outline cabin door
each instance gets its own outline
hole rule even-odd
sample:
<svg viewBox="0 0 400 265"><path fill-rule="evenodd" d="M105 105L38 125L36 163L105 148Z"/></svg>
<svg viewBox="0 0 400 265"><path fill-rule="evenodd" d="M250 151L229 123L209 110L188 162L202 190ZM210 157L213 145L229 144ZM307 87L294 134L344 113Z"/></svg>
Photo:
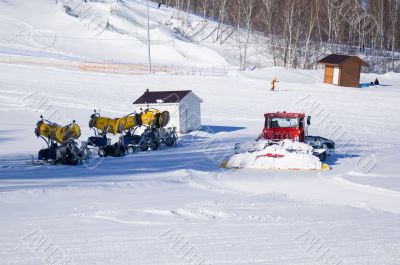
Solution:
<svg viewBox="0 0 400 265"><path fill-rule="evenodd" d="M338 67L334 67L333 76L333 82L331 82L335 85L339 85L339 74L340 68Z"/></svg>

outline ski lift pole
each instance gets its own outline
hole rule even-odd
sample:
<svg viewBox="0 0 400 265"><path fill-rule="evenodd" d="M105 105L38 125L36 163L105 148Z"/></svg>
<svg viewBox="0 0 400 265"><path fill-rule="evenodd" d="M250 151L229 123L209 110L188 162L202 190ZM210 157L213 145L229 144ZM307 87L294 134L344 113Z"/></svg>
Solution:
<svg viewBox="0 0 400 265"><path fill-rule="evenodd" d="M150 27L149 23L150 25L149 12L149 0L147 0L147 27L148 43L148 52L149 68L149 74L153 73L152 72L151 54L150 39Z"/></svg>

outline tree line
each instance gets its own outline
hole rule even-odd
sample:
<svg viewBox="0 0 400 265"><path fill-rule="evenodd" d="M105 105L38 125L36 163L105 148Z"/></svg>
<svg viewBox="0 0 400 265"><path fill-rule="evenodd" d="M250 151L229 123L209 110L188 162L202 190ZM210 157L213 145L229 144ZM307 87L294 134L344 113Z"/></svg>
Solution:
<svg viewBox="0 0 400 265"><path fill-rule="evenodd" d="M214 20L220 24L228 25L240 32L241 54L241 65L245 66L248 62L248 44L254 41L253 32L266 37L265 45L273 56L274 64L296 68L313 68L316 59L322 54L332 52L364 54L367 58L381 58L380 62L392 58L400 58L397 53L400 49L400 0L164 0L163 3L182 11L194 13L205 18ZM395 60L388 60L394 65ZM385 67L390 67L386 63Z"/></svg>

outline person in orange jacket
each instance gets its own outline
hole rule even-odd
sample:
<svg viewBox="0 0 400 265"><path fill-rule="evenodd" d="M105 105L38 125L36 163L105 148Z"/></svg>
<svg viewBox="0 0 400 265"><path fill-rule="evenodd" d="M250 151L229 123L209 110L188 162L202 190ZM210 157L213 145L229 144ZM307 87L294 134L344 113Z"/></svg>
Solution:
<svg viewBox="0 0 400 265"><path fill-rule="evenodd" d="M274 91L278 82L279 82L277 79L277 77L275 77L272 79L271 86L272 84L271 91Z"/></svg>

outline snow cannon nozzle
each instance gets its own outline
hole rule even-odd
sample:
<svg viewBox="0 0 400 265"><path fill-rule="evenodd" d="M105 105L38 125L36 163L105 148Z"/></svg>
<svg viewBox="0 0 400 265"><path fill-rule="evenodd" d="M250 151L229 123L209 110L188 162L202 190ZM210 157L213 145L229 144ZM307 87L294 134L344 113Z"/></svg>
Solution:
<svg viewBox="0 0 400 265"><path fill-rule="evenodd" d="M162 112L158 115L157 124L156 124L158 128L163 128L169 123L170 119L170 115L168 111L164 111Z"/></svg>

